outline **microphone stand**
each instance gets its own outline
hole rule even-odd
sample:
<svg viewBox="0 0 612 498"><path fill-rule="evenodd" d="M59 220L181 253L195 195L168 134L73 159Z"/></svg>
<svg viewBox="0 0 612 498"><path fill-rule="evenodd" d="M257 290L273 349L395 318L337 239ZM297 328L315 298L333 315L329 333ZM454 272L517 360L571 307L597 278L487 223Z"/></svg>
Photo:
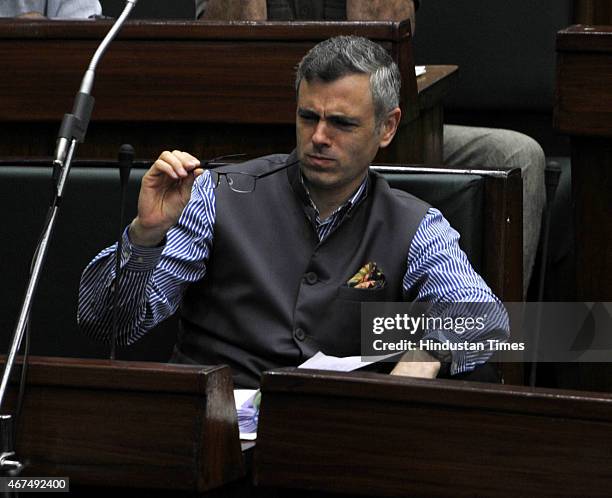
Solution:
<svg viewBox="0 0 612 498"><path fill-rule="evenodd" d="M120 213L119 230L117 248L115 255L115 281L113 285L113 309L112 332L112 341L109 359L115 360L119 323L119 317L118 302L120 287L120 282L122 274L121 261L123 246L123 233L125 222L125 207L128 183L134 155L134 148L128 144L123 144L120 148L118 156L118 161L120 172L121 193L120 194Z"/></svg>
<svg viewBox="0 0 612 498"><path fill-rule="evenodd" d="M35 253L33 264L25 295L7 358L0 387L0 475L16 474L23 468L23 464L15 459L14 442L14 422L12 416L6 413L5 399L9 381L28 321L34 295L39 281L58 213L71 164L76 151L77 143L84 141L94 103L91 93L95 77L95 70L101 58L129 15L138 0L127 0L125 8L97 49L82 80L79 91L76 96L71 114L65 114L59 131L54 162L54 179L58 180L54 188L54 195L42 233L39 245Z"/></svg>

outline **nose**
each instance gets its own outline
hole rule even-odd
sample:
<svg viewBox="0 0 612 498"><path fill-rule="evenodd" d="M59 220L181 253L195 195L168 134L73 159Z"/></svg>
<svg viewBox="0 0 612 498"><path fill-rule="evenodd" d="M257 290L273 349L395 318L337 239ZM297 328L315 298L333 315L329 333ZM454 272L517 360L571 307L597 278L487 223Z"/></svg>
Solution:
<svg viewBox="0 0 612 498"><path fill-rule="evenodd" d="M321 119L317 123L312 136L312 140L313 144L317 147L329 147L331 144L331 139L329 131L330 131L325 120Z"/></svg>

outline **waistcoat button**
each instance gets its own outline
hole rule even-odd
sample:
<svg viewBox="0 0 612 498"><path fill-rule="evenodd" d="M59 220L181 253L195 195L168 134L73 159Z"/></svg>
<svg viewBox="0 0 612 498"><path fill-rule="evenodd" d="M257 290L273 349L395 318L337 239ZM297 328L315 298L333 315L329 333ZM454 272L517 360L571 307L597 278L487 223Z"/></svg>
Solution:
<svg viewBox="0 0 612 498"><path fill-rule="evenodd" d="M296 328L294 332L294 336L297 340L302 341L304 340L306 335L303 329L299 328Z"/></svg>
<svg viewBox="0 0 612 498"><path fill-rule="evenodd" d="M309 272L305 274L305 279L307 283L311 285L315 284L318 280L318 277L316 273L312 272Z"/></svg>

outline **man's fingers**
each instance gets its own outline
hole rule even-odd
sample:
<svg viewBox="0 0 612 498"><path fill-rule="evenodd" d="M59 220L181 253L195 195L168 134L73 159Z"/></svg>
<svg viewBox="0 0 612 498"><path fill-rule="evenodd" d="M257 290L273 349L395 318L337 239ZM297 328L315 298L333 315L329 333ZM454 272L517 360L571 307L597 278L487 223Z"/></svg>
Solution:
<svg viewBox="0 0 612 498"><path fill-rule="evenodd" d="M158 160L170 166L175 173L177 178L184 178L188 176L190 171L192 171L195 167L199 166L199 161L194 157L187 153L175 149L173 152L165 151L159 156ZM170 175L174 178L174 176Z"/></svg>
<svg viewBox="0 0 612 498"><path fill-rule="evenodd" d="M186 152L176 150L172 152L180 159L184 167L189 170L192 170L200 165L200 161L197 158Z"/></svg>
<svg viewBox="0 0 612 498"><path fill-rule="evenodd" d="M177 181L180 177L175 168L170 163L165 161L160 158L156 161L151 169L151 174L154 176L158 176L160 173L168 176Z"/></svg>
<svg viewBox="0 0 612 498"><path fill-rule="evenodd" d="M200 163L198 159L188 153L177 150L171 151L164 151L153 165L152 174L156 176L157 174L162 173L174 179L186 178L193 170L199 167Z"/></svg>
<svg viewBox="0 0 612 498"><path fill-rule="evenodd" d="M201 175L203 171L200 167L200 161L189 153L178 150L168 151L162 152L149 171L148 176L152 179L156 177L160 180L165 176L173 180L189 180L187 184L191 187L194 179Z"/></svg>
<svg viewBox="0 0 612 498"><path fill-rule="evenodd" d="M178 169L177 171L181 176L187 176L187 174L200 165L200 162L193 156L189 153L177 150L172 151L172 157L178 160ZM171 163L174 165L177 163ZM186 173L183 175L183 171Z"/></svg>
<svg viewBox="0 0 612 498"><path fill-rule="evenodd" d="M163 161L170 165L176 174L180 177L186 177L188 173L187 172L179 154L180 154L180 151L175 151L171 152L165 151L160 157Z"/></svg>

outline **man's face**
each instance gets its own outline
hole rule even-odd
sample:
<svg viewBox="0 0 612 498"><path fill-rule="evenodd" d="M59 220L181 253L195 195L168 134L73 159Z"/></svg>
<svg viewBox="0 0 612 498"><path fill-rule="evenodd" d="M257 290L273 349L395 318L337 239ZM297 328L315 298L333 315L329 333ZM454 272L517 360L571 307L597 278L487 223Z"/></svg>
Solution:
<svg viewBox="0 0 612 498"><path fill-rule="evenodd" d="M332 82L310 81L302 80L299 87L296 117L297 151L303 173L311 189L331 190L348 195L358 187L365 175L369 165L380 147L386 146L392 139L399 121L399 108L392 112L381 125L377 127L368 74L351 74Z"/></svg>

